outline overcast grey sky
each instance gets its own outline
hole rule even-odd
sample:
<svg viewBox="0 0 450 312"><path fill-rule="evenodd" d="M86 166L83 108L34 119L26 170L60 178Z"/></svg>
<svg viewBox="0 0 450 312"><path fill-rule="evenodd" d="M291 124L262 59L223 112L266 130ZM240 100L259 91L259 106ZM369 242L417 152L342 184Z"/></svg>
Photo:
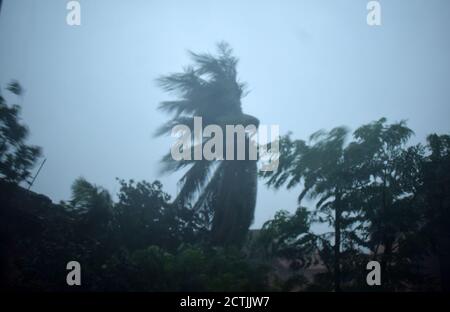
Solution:
<svg viewBox="0 0 450 312"><path fill-rule="evenodd" d="M243 101L243 111L258 117L263 124L279 124L281 134L292 131L295 137L304 139L318 129L346 125L353 129L360 125L385 116L391 121L408 120L410 126L416 133L415 141L423 141L430 132L450 133L450 44L450 0L380 0L382 11L382 26L371 27L366 24L366 0L251 1L179 0L81 0L81 26L71 27L66 24L66 0L4 0L0 21L0 83L3 88L12 79L18 79L26 90L23 102L23 118L31 130L31 142L42 147L48 160L33 189L57 201L70 198L70 185L79 175L116 193L119 189L114 177L162 181L167 192L174 196L179 175L158 177L158 160L169 150L171 138L152 138L153 131L169 117L156 110L157 103L169 97L155 86L155 78L163 74L179 71L189 63L187 49L199 52L214 51L215 43L222 40L229 41L240 60L238 68L241 80L248 82L251 92ZM298 190L293 192L269 190L260 183L254 227L259 227L279 209L295 210Z"/></svg>

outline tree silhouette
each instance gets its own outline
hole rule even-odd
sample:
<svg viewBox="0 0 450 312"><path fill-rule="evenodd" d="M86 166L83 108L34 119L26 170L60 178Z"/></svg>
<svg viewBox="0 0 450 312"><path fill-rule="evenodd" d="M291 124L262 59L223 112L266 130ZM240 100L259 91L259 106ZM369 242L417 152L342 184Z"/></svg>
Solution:
<svg viewBox="0 0 450 312"><path fill-rule="evenodd" d="M341 236L345 230L352 230L353 223L357 221L351 214L351 207L349 203L355 182L351 175L351 167L353 163L350 155L353 149L346 149L345 141L349 130L343 127L333 128L330 132L319 131L311 135L309 144L303 141L292 141L289 136L283 138L281 142L281 152L280 163L278 171L262 174L268 179L267 184L278 188L286 182L288 189L301 184L303 189L298 198L299 205L304 197L317 200L315 212L321 222L326 221L333 227L334 244L333 249L333 264L330 268L334 275L334 287L336 291L340 291L341 286L341 260L342 248L344 241L349 236ZM326 233L321 241L324 249L329 249L328 241L331 237Z"/></svg>
<svg viewBox="0 0 450 312"><path fill-rule="evenodd" d="M181 190L173 202L184 207L185 203L192 202L194 210L204 212L205 222L211 226L211 243L219 245L239 244L243 242L253 218L256 201L257 183L257 168L256 161L248 159L239 161L225 160L186 160L174 161L169 153L163 160L163 171L170 172L188 168L186 172L180 180ZM186 68L184 72L168 75L159 79L159 84L165 91L174 92L179 98L173 101L165 101L160 104L160 109L173 115L173 118L158 130L157 135L169 133L175 125L182 124L188 126L193 132L193 124L194 116L202 117L204 127L214 124L220 126L225 133L225 125L241 125L245 127L251 124L258 128L259 122L255 117L243 113L241 105L241 99L245 94L245 84L238 81L236 67L238 60L232 54L231 48L225 43L219 43L218 48L218 56L190 53L195 65ZM246 134L246 147L250 144L250 137ZM203 137L202 147L210 138Z"/></svg>
<svg viewBox="0 0 450 312"><path fill-rule="evenodd" d="M198 225L195 214L189 209L185 207L176 207L169 204L170 196L162 190L162 184L158 181L151 183L145 181L139 182L119 180L120 186L120 190L118 196L119 201L115 205L114 212L122 244L131 250L141 248L145 248L150 245L157 245L169 250L175 250L182 242L191 243L194 239L202 230Z"/></svg>
<svg viewBox="0 0 450 312"><path fill-rule="evenodd" d="M27 127L20 122L20 106L16 105L8 106L2 95L0 93L0 178L9 182L18 184L23 181L27 180L31 173L30 171L34 166L41 153L41 149L36 146L30 146L25 143L29 133ZM14 81L8 85L7 89L14 94L18 96L22 96L23 90L18 82Z"/></svg>
<svg viewBox="0 0 450 312"><path fill-rule="evenodd" d="M419 206L420 202L417 195L420 184L420 168L423 157L423 149L420 145L408 147L405 145L414 132L406 126L404 121L387 125L385 117L359 128L354 133L355 142L353 144L366 156L358 169L361 175L371 178L359 189L359 196L363 211L363 219L368 223L363 229L364 235L368 240L367 244L361 243L372 251L376 259L381 258L381 264L384 288L396 287L394 281L402 279L393 277L408 268L412 268L415 259L411 259L412 254L408 255L404 252L406 246L414 241L418 242L417 235L421 214ZM410 270L407 275L412 276Z"/></svg>
<svg viewBox="0 0 450 312"><path fill-rule="evenodd" d="M374 122L360 127L354 132L352 141L345 143L347 132L345 128L336 128L329 132L320 131L312 135L309 143L299 140L292 140L288 134L281 141L280 165L276 172L263 173L268 185L278 188L286 183L288 188L299 185L303 188L298 201L306 196L316 200L316 220L321 223L326 222L335 229L333 235L319 235L317 241L324 262L331 258L334 266L327 268L334 276L335 290L339 291L342 280L354 280L353 286L364 288L366 282L358 282L362 277L351 273L354 269L370 258L381 261L384 290L404 289L411 285L420 285L426 277L420 271L428 249L426 243L428 237L437 251L442 263L446 263L450 248L447 232L448 224L447 199L448 171L448 136L429 136L430 156L424 158L424 147L420 145L406 146L413 132L404 121L387 125L385 117ZM443 264L442 279L445 285L447 266ZM328 243L334 236L334 246ZM364 253L368 249L370 254Z"/></svg>
<svg viewBox="0 0 450 312"><path fill-rule="evenodd" d="M440 282L443 291L450 291L450 191L450 135L442 135L432 134L427 137L429 154L424 161L422 169L423 187L421 190L425 200L425 219L426 221L423 234L430 239L431 249L437 255L440 269Z"/></svg>
<svg viewBox="0 0 450 312"><path fill-rule="evenodd" d="M111 196L108 191L99 186L95 185L80 177L73 182L72 189L72 197L70 201L70 207L76 212L83 217L84 222L94 228L104 228L110 221L113 213L112 208L113 204Z"/></svg>

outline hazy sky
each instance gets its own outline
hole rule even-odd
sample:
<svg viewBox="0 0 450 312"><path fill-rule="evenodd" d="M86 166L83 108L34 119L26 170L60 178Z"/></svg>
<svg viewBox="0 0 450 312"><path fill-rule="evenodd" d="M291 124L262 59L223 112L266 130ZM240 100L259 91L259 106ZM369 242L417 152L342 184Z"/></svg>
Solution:
<svg viewBox="0 0 450 312"><path fill-rule="evenodd" d="M346 125L351 129L384 116L391 121L408 120L410 126L416 133L415 141L423 141L429 132L448 133L450 112L450 0L380 0L382 11L382 26L371 27L366 24L366 0L291 1L137 0L81 0L81 26L71 27L66 24L66 0L4 0L0 21L0 83L3 88L12 79L18 79L26 90L23 102L23 119L31 129L30 142L43 147L47 162L32 189L57 201L70 198L70 185L79 175L116 193L119 189L115 177L163 181L166 192L175 195L178 175L158 177L159 160L170 148L171 138L153 138L152 133L169 117L155 110L159 102L171 98L155 86L155 79L160 75L179 71L190 62L185 51L214 52L215 43L222 40L229 41L240 60L238 68L241 80L248 82L251 92L243 101L243 111L258 117L263 124L279 124L281 134L292 131L295 137L304 139L318 129ZM259 227L279 209L295 210L298 190L293 192L269 190L260 183L254 227Z"/></svg>

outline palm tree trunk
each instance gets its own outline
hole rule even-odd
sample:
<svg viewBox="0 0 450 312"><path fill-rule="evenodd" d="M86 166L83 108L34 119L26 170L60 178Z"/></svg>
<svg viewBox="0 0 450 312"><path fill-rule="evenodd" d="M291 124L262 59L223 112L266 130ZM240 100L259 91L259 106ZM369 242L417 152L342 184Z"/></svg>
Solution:
<svg viewBox="0 0 450 312"><path fill-rule="evenodd" d="M381 273L382 271L381 277L385 280L384 287L389 287L390 283L389 282L389 272L388 268L390 263L390 259L392 254L392 250L394 241L393 242L392 236L390 232L390 228L388 224L386 225L389 221L387 218L388 212L388 206L386 190L387 190L387 174L384 170L383 186L382 191L382 215L383 219L382 221L385 225L383 232L382 243L383 247L383 251L381 261Z"/></svg>
<svg viewBox="0 0 450 312"><path fill-rule="evenodd" d="M335 201L335 222L334 224L335 228L335 232L334 255L334 268L335 288L336 293L341 291L341 279L340 256L341 234L341 203L340 194L337 194Z"/></svg>
<svg viewBox="0 0 450 312"><path fill-rule="evenodd" d="M257 168L256 161L244 160L246 161L225 161L222 181L217 196L212 223L211 236L211 241L213 245L224 246L232 246L241 247L247 236L249 228L253 220L256 202L257 180Z"/></svg>

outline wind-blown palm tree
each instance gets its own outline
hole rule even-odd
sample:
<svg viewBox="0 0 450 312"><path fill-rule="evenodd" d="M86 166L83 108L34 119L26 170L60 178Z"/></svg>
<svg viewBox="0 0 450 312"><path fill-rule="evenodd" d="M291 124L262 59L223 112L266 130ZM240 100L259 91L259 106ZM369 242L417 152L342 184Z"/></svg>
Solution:
<svg viewBox="0 0 450 312"><path fill-rule="evenodd" d="M188 160L174 161L169 153L163 159L163 172L173 172L185 168L189 168L180 180L181 189L174 202L177 205L193 204L193 209L205 212L206 219L211 229L211 243L218 245L230 245L239 244L244 240L253 218L256 203L257 181L257 165L255 160L222 160ZM166 92L173 92L178 96L178 100L162 102L158 108L173 115L172 119L165 124L157 131L156 135L169 134L174 126L180 124L186 125L193 131L194 116L202 117L203 127L214 124L219 126L224 130L226 125L253 125L258 128L259 122L257 118L243 113L240 101L245 94L245 84L238 81L236 67L238 60L232 54L231 48L225 43L219 43L218 48L218 55L190 53L195 65L187 67L183 72L164 76L157 81ZM247 134L246 139L246 148L251 143ZM203 138L204 145L209 138Z"/></svg>
<svg viewBox="0 0 450 312"><path fill-rule="evenodd" d="M85 224L93 229L102 230L100 229L107 226L112 217L112 208L113 204L111 196L108 191L99 186L92 184L83 178L81 177L74 181L72 188L72 198L70 201L70 207L80 215Z"/></svg>

